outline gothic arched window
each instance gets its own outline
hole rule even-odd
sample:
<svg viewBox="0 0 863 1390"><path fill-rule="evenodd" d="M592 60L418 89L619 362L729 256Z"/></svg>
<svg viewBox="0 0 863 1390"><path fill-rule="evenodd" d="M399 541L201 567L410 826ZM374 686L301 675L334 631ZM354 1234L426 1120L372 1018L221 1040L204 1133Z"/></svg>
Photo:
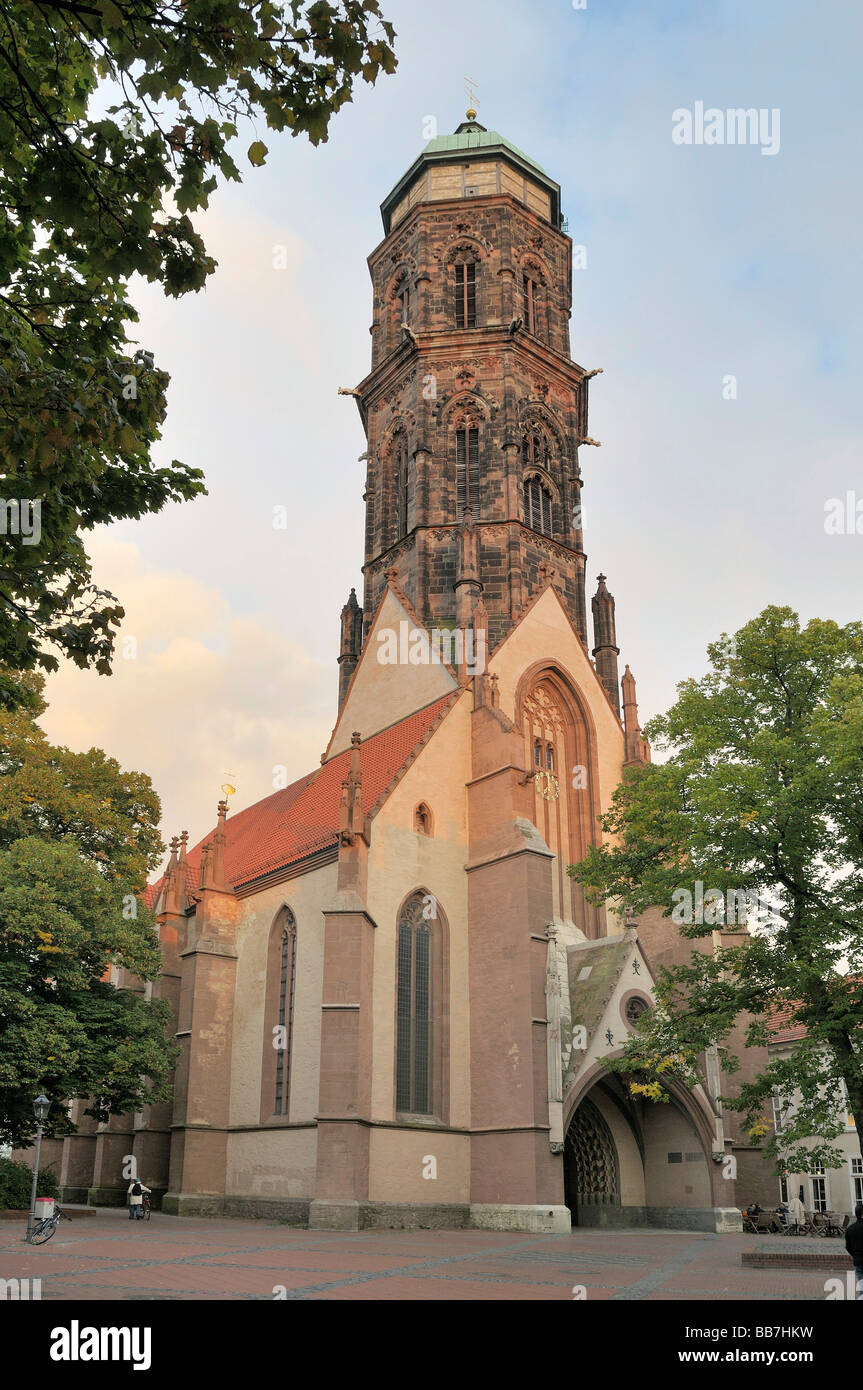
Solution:
<svg viewBox="0 0 863 1390"><path fill-rule="evenodd" d="M262 1120L277 1117L287 1119L289 1112L295 1009L297 932L294 914L284 905L273 924L268 948L264 1016L264 1057L262 1075Z"/></svg>
<svg viewBox="0 0 863 1390"><path fill-rule="evenodd" d="M441 911L433 895L419 892L410 897L399 914L397 932L395 1106L397 1113L433 1115L444 1120L446 1108L446 1036L448 1024L444 925Z"/></svg>
<svg viewBox="0 0 863 1390"><path fill-rule="evenodd" d="M456 431L456 486L458 519L469 505L474 516L479 515L480 497L480 476L479 431L478 424L474 419L464 420Z"/></svg>
<svg viewBox="0 0 863 1390"><path fill-rule="evenodd" d="M427 805L423 802L416 807L414 813L414 829L416 833L423 834L427 836L431 836L433 832L432 827L432 818L431 813Z"/></svg>
<svg viewBox="0 0 863 1390"><path fill-rule="evenodd" d="M295 972L296 960L296 929L292 914L290 920L283 929L281 936L279 987L278 1026L279 1030L277 1056L274 1113L287 1115L289 1104L291 1049L294 1013Z"/></svg>
<svg viewBox="0 0 863 1390"><path fill-rule="evenodd" d="M529 528L548 536L552 536L552 496L539 474L524 478L523 490L524 521Z"/></svg>
<svg viewBox="0 0 863 1390"><path fill-rule="evenodd" d="M472 261L461 261L455 265L455 325L460 329L476 327L477 320L476 309L476 264Z"/></svg>

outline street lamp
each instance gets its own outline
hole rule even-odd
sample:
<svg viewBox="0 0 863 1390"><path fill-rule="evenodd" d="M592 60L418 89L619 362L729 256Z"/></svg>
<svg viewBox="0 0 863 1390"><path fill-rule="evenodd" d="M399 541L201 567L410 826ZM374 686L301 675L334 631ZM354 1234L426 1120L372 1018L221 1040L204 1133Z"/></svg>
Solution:
<svg viewBox="0 0 863 1390"><path fill-rule="evenodd" d="M34 1100L34 1113L37 1123L37 1128L30 1207L28 1218L27 1234L25 1239L30 1242L35 1225L35 1207L37 1191L39 1160L43 1126L50 1108L50 1101L43 1091Z"/></svg>

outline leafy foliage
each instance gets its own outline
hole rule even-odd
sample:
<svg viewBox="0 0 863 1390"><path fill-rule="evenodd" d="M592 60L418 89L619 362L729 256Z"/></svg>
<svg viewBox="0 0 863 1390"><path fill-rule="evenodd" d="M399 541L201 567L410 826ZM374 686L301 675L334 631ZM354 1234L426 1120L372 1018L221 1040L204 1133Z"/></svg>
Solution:
<svg viewBox="0 0 863 1390"><path fill-rule="evenodd" d="M608 839L570 871L596 902L616 897L619 911L631 916L658 905L670 916L683 888L695 896L697 882L724 895L744 892L752 903L747 932L728 937L722 950L714 950L713 931L726 919L704 909L703 920L680 921L678 930L695 944L689 962L659 971L656 1007L629 1041L621 1065L644 1085L656 1081L659 1059L676 1057L674 1073L692 1084L698 1057L708 1046L719 1044L726 1073L738 1069L728 1041L735 1028L745 1047L766 1045L769 1016L782 1007L807 1033L788 1056L779 1055L725 1102L742 1113L754 1136L769 1098L776 1094L785 1112L783 1127L764 1147L791 1171L808 1170L813 1163L836 1164L837 1150L830 1144L845 1128L839 1100L843 1082L859 1132L863 1126L863 624L812 620L804 629L789 608L770 607L736 634L708 647L712 668L703 679L681 683L674 708L648 725L646 735L669 758L663 763L629 770L601 824Z"/></svg>
<svg viewBox="0 0 863 1390"><path fill-rule="evenodd" d="M89 1113L101 1120L168 1096L167 1081L176 1051L164 1035L169 1013L166 1003L114 983L123 969L142 981L156 978L161 962L153 916L139 901L148 870L157 864L163 849L158 833L160 803L145 775L125 772L98 749L82 755L50 745L35 721L34 711L0 712L0 1140L17 1145L29 1143L36 1129L31 1103L41 1087L53 1102L46 1134L62 1134L73 1129L63 1109L69 1099L90 1097ZM29 677L31 697L38 700L40 677Z"/></svg>
<svg viewBox="0 0 863 1390"><path fill-rule="evenodd" d="M109 673L115 633L124 612L112 595L96 588L80 533L112 520L138 517L204 492L202 472L176 461L157 468L151 456L165 417L168 376L126 333L138 319L126 289L133 274L160 284L171 297L199 290L216 267L189 215L206 207L220 177L236 181L241 175L231 151L242 118L324 142L332 115L350 100L354 81L394 71L393 27L381 18L378 0L278 4L263 0L82 0L0 0L0 469L0 663L14 670L57 668L57 649L77 664ZM22 526L10 507L39 504L38 525ZM250 165L262 165L268 150L259 138L247 150ZM16 688L0 685L0 701L12 703Z"/></svg>
<svg viewBox="0 0 863 1390"><path fill-rule="evenodd" d="M0 1210L28 1210L30 1205L32 1184L32 1171L25 1163L7 1158L0 1157ZM59 1185L56 1175L51 1167L40 1168L37 1180L37 1196L46 1196L57 1197L59 1190Z"/></svg>

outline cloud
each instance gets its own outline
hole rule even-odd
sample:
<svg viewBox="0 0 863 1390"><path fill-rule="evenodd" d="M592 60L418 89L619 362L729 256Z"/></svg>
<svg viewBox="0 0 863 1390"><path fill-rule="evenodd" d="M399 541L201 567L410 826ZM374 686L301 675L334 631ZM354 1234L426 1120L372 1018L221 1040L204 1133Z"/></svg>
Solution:
<svg viewBox="0 0 863 1390"><path fill-rule="evenodd" d="M237 791L231 808L237 810L273 792L273 768L284 765L289 782L314 769L330 735L336 712L337 670L316 660L305 649L260 615L232 613L223 597L186 572L151 569L136 547L97 533L90 545L97 581L119 595L127 611L111 678L65 666L47 681L49 707L41 722L50 740L81 751L98 745L125 767L148 773L163 803L163 837L188 829L194 842L213 826L221 787L228 774ZM124 639L135 637L134 655L123 657Z"/></svg>

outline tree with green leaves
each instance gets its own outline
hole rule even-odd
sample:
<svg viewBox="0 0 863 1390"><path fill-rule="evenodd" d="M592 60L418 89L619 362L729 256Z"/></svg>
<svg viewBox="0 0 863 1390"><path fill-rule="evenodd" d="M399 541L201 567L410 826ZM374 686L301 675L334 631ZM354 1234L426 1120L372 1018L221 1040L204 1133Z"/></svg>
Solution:
<svg viewBox="0 0 863 1390"><path fill-rule="evenodd" d="M0 497L0 663L11 670L56 669L58 651L80 666L110 674L115 632L124 612L114 597L95 586L81 534L97 525L151 513L204 492L202 471L178 462L156 467L151 456L166 413L167 374L128 335L137 318L127 287L133 274L160 285L170 297L201 289L215 266L190 216L206 207L219 179L241 178L232 152L242 121L324 142L332 115L351 99L354 82L394 71L393 27L381 17L378 0L273 3L259 0L0 0ZM256 137L245 151L250 165L263 165L268 147ZM14 704L18 686L0 683L0 703Z"/></svg>
<svg viewBox="0 0 863 1390"><path fill-rule="evenodd" d="M702 679L682 682L675 705L644 730L666 761L628 770L601 822L607 839L570 870L595 902L617 898L615 909L629 916L660 906L694 945L689 961L659 970L656 1006L629 1041L618 1064L643 1092L664 1099L663 1072L695 1083L699 1056L715 1043L728 1073L740 1068L726 1044L736 1023L742 1025L746 1047L766 1046L771 1016L782 1007L806 1032L787 1057L776 1056L726 1100L760 1136L760 1118L773 1095L786 1111L782 1131L769 1137L764 1150L790 1171L808 1171L815 1162L835 1167L841 1156L831 1142L844 1130L843 1084L859 1135L863 1125L863 624L813 620L803 627L789 608L770 607L734 635L708 647L711 669ZM714 950L713 938L744 894L750 929ZM697 895L704 892L703 911L686 913L680 906Z"/></svg>
<svg viewBox="0 0 863 1390"><path fill-rule="evenodd" d="M166 1003L112 983L111 966L127 970L142 981L156 979L162 965L153 915L140 900L148 873L157 865L164 850L158 831L160 803L146 775L126 771L97 748L78 754L50 744L35 719L46 708L41 698L42 677L33 673L17 679L26 689L19 709L0 712L0 1141L26 1147L34 1135L33 1098L43 1088L52 1102L47 1134L64 1134L72 1129L64 1107L71 1099L89 1097L88 1113L102 1120L166 1098L176 1050L165 1034L170 1012Z"/></svg>

